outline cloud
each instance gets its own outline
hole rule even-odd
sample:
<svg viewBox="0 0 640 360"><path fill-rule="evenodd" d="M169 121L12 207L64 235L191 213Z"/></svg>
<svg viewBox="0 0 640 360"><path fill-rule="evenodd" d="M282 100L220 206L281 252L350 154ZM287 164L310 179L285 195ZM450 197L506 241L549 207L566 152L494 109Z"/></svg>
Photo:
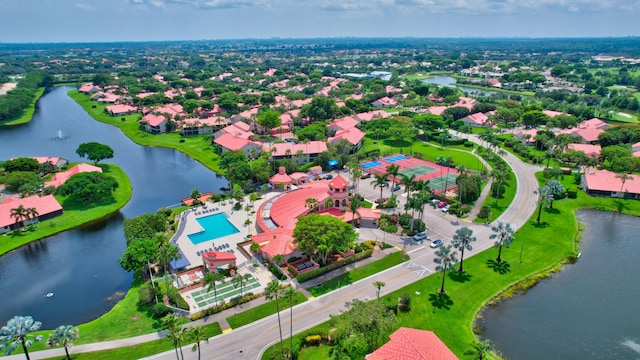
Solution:
<svg viewBox="0 0 640 360"><path fill-rule="evenodd" d="M96 9L96 7L88 4L82 3L75 3L74 6L80 9L88 11L95 11Z"/></svg>
<svg viewBox="0 0 640 360"><path fill-rule="evenodd" d="M172 4L185 5L203 9L218 9L241 8L260 6L266 6L275 1L261 0L129 0L133 3L139 5L144 5L148 4L158 8L163 8L168 4Z"/></svg>

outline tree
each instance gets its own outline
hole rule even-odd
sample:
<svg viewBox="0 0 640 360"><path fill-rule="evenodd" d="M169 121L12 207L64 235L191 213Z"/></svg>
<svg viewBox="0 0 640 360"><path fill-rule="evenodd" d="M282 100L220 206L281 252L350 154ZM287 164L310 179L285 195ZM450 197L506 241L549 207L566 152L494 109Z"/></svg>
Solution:
<svg viewBox="0 0 640 360"><path fill-rule="evenodd" d="M294 240L302 253L311 254L322 264L326 264L328 256L340 250L346 251L354 245L357 237L357 233L352 228L349 224L344 222L338 218L316 214L311 214L298 218L293 234Z"/></svg>
<svg viewBox="0 0 640 360"><path fill-rule="evenodd" d="M456 233L453 237L452 243L455 248L459 250L461 254L460 263L458 271L460 272L464 272L463 268L464 250L466 249L470 251L473 249L471 244L477 240L475 236L473 236L473 232L470 228L466 227L462 227L456 231Z"/></svg>
<svg viewBox="0 0 640 360"><path fill-rule="evenodd" d="M167 330L167 338L171 340L175 349L177 360L184 359L181 344L184 337L184 332L180 324L179 318L177 318L175 312L163 317L161 321L163 329ZM180 352L178 354L178 348Z"/></svg>
<svg viewBox="0 0 640 360"><path fill-rule="evenodd" d="M281 322L279 310L279 298L282 294L282 289L280 284L277 280L273 280L268 283L265 289L265 299L270 300L275 299L276 306L280 338L280 347L281 353L284 357L283 339L282 334Z"/></svg>
<svg viewBox="0 0 640 360"><path fill-rule="evenodd" d="M376 287L376 298L379 299L381 288L385 286L386 285L384 282L380 281L377 281L373 283L374 287Z"/></svg>
<svg viewBox="0 0 640 360"><path fill-rule="evenodd" d="M63 346L65 351L66 357L68 360L72 360L69 354L68 348L74 344L72 342L79 338L79 334L78 329L73 327L72 325L62 325L57 327L54 332L50 334L47 343L47 347L58 346Z"/></svg>
<svg viewBox="0 0 640 360"><path fill-rule="evenodd" d="M454 265L457 260L456 255L452 250L452 245L446 245L440 247L435 253L436 257L434 258L434 262L439 265L436 267L436 271L440 271L443 272L441 287L439 291L442 294L446 293L444 287L446 275L446 271L449 269L455 271Z"/></svg>
<svg viewBox="0 0 640 360"><path fill-rule="evenodd" d="M296 293L295 289L291 286L285 289L282 295L282 296L286 297L289 301L290 319L290 335L289 333L290 345L289 349L290 351L290 359L293 359L293 330L292 332L293 326L293 300L296 294Z"/></svg>
<svg viewBox="0 0 640 360"><path fill-rule="evenodd" d="M101 200L105 200L112 196L112 194L119 186L118 182L111 176L98 172L84 172L72 175L67 181L56 189L56 194L61 195L68 195L70 200L76 202L97 202Z"/></svg>
<svg viewBox="0 0 640 360"><path fill-rule="evenodd" d="M198 360L200 360L201 356L201 351L200 342L204 341L209 344L209 340L206 334L204 326L196 326L188 329L188 336L195 342L191 350L193 352L198 351Z"/></svg>
<svg viewBox="0 0 640 360"><path fill-rule="evenodd" d="M492 226L491 230L495 233L490 236L490 239L497 239L494 245L499 248L499 252L495 262L502 263L501 254L503 246L508 248L514 239L513 234L514 230L510 224L504 223L501 221L496 225Z"/></svg>
<svg viewBox="0 0 640 360"><path fill-rule="evenodd" d="M28 221L29 219L30 224L33 224L37 222L39 214L36 208L32 207L30 208L26 208L25 211L25 215L27 219Z"/></svg>
<svg viewBox="0 0 640 360"><path fill-rule="evenodd" d="M616 178L621 180L622 184L621 183L621 188L620 192L622 192L626 193L625 189L624 191L624 186L627 180L633 179L634 177L630 174L624 173L623 173L616 174Z"/></svg>
<svg viewBox="0 0 640 360"><path fill-rule="evenodd" d="M27 172L37 172L39 168L39 164L37 160L32 158L16 158L5 161L3 165L5 171L8 172L22 171Z"/></svg>
<svg viewBox="0 0 640 360"><path fill-rule="evenodd" d="M24 219L26 218L26 211L27 211L21 203L17 208L14 208L10 209L10 217L15 219L15 227L18 228L18 224Z"/></svg>
<svg viewBox="0 0 640 360"><path fill-rule="evenodd" d="M166 218L160 214L152 214L148 213L129 219L125 219L123 223L124 234L128 244L135 239L143 239L141 238L152 239L157 233L163 234L166 230Z"/></svg>
<svg viewBox="0 0 640 360"><path fill-rule="evenodd" d="M197 200L199 202L201 195L200 191L196 188L191 191L190 198L194 200L194 204L195 204Z"/></svg>
<svg viewBox="0 0 640 360"><path fill-rule="evenodd" d="M303 117L308 117L312 122L320 120L325 120L333 118L339 111L334 99L322 96L318 96L313 98L310 104L302 105L300 116Z"/></svg>
<svg viewBox="0 0 640 360"><path fill-rule="evenodd" d="M408 199L410 195L410 191L413 187L416 176L417 175L413 174L410 176L404 175L406 174L401 174L401 181L400 181L405 187L405 192L407 195Z"/></svg>
<svg viewBox="0 0 640 360"><path fill-rule="evenodd" d="M7 348L5 352L8 355L14 352L18 345L22 346L23 351L27 359L30 360L28 349L32 344L31 335L28 334L39 330L41 326L41 322L32 320L34 319L30 316L16 316L7 322L7 324L0 329L0 349ZM43 341L43 335L38 335L33 337L34 341Z"/></svg>
<svg viewBox="0 0 640 360"><path fill-rule="evenodd" d="M244 274L244 275L237 273L233 278L233 282L234 288L240 287L240 297L243 297L243 288L245 281L249 279L252 276L249 274Z"/></svg>
<svg viewBox="0 0 640 360"><path fill-rule="evenodd" d="M204 278L203 286L207 286L207 292L210 292L213 288L214 292L214 299L216 305L217 303L217 293L216 282L224 283L224 278L225 278L224 274L223 274L219 272L214 272L206 271Z"/></svg>
<svg viewBox="0 0 640 360"><path fill-rule="evenodd" d="M158 258L163 267L166 289L167 293L167 297L170 301L170 284L168 279L170 274L171 262L177 260L181 258L178 247L173 245L164 237L160 243L158 251ZM176 299L174 299L174 303L178 303Z"/></svg>
<svg viewBox="0 0 640 360"><path fill-rule="evenodd" d="M8 173L3 177L3 181L6 187L6 189L12 192L28 192L34 191L43 185L43 181L41 177L34 172L17 171Z"/></svg>
<svg viewBox="0 0 640 360"><path fill-rule="evenodd" d="M553 200L553 195L549 193L549 189L545 187L544 187L537 189L539 190L535 192L538 197L538 207L537 222L540 223L541 214L542 206L547 203L548 203Z"/></svg>
<svg viewBox="0 0 640 360"><path fill-rule="evenodd" d="M76 153L82 158L86 157L88 159L92 161L96 164L102 160L113 158L114 154L113 149L106 145L95 142L81 143L77 149L76 148Z"/></svg>
<svg viewBox="0 0 640 360"><path fill-rule="evenodd" d="M270 110L272 111L267 111L262 113L258 115L257 122L259 126L265 127L267 135L270 135L272 129L277 128L283 123L280 117L281 114L277 111Z"/></svg>
<svg viewBox="0 0 640 360"><path fill-rule="evenodd" d="M314 198L309 198L305 199L305 206L311 210L309 211L312 211L316 209L318 205L318 200Z"/></svg>
<svg viewBox="0 0 640 360"><path fill-rule="evenodd" d="M483 341L475 341L471 344L473 348L464 352L465 355L473 355L473 359L482 360L489 356L491 351L491 344L489 340Z"/></svg>
<svg viewBox="0 0 640 360"><path fill-rule="evenodd" d="M556 180L551 180L544 186L547 190L547 192L551 195L551 199L549 203L549 206L552 210L553 206L553 200L557 198L563 198L565 193L565 189L563 184L560 181Z"/></svg>
<svg viewBox="0 0 640 360"><path fill-rule="evenodd" d="M380 191L379 206L382 206L382 200L383 188L388 185L387 175L385 174L381 175L375 174L374 180L370 183L372 184L374 188L379 187Z"/></svg>
<svg viewBox="0 0 640 360"><path fill-rule="evenodd" d="M347 206L348 210L352 213L352 217L351 222L353 227L355 227L355 216L358 215L359 219L361 218L361 214L357 210L362 206L362 202L359 197L353 196L349 198L349 201Z"/></svg>
<svg viewBox="0 0 640 360"><path fill-rule="evenodd" d="M155 261L158 257L158 244L156 240L149 238L135 238L129 242L122 256L118 261L123 269L128 272L134 271L138 271L145 268L150 261Z"/></svg>

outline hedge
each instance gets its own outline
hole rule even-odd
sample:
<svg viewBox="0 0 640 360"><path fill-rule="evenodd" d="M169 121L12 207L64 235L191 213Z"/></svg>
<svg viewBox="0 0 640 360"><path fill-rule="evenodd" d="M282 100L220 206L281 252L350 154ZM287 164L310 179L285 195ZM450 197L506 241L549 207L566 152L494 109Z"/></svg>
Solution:
<svg viewBox="0 0 640 360"><path fill-rule="evenodd" d="M259 297L259 295L255 295L249 292L240 299L235 298L228 302L202 311L191 315L190 318L193 321L200 319L206 316L212 315L240 304L246 303Z"/></svg>
<svg viewBox="0 0 640 360"><path fill-rule="evenodd" d="M301 283L317 277L334 270L343 266L372 256L373 250L367 249L362 252L354 254L353 256L350 256L338 262L332 263L323 267L306 272L298 275L296 279Z"/></svg>

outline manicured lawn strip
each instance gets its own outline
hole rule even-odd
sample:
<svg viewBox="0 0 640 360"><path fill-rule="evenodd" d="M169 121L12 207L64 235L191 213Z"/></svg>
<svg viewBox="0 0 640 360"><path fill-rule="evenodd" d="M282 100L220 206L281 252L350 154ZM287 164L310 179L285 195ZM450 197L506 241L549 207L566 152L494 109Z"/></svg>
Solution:
<svg viewBox="0 0 640 360"><path fill-rule="evenodd" d="M466 152L451 150L444 148L436 147L420 141L413 142L413 153L417 152L422 154L423 159L430 161L435 162L436 157L445 157L450 156L456 165L464 165L467 169L476 170L480 166L482 170L484 167L474 155L470 154L471 148L466 149ZM360 151L360 152L364 153L375 150L380 150L382 155L385 151L391 154L402 152L408 154L409 152L409 143L403 147L399 147L391 146L388 140L374 140L368 134L365 138L364 144Z"/></svg>
<svg viewBox="0 0 640 360"><path fill-rule="evenodd" d="M573 245L578 226L574 211L583 208L592 208L600 210L615 211L619 209L624 213L640 217L640 201L592 197L579 190L577 199L565 199L554 201L553 210L543 209L541 224L537 224L534 218L530 220L514 235L516 239L509 249L503 249L502 258L510 266L504 275L490 269L487 262L495 260L498 251L495 247L464 260L464 267L470 278L467 282L455 282L449 273L445 285L450 302L447 308L434 306L429 297L436 294L442 279L440 273L430 276L386 296L395 299L405 292L411 294L411 311L399 314L400 326L433 330L461 359L475 337L472 331L475 316L486 303L495 301L497 295L512 296L520 289L525 289L554 270L570 256L577 254L578 250ZM560 180L568 187L576 187L575 183L569 175ZM522 242L524 240L523 262L518 261ZM326 329L328 322L320 325ZM264 355L268 354L273 350L269 349Z"/></svg>
<svg viewBox="0 0 640 360"><path fill-rule="evenodd" d="M161 339L133 346L101 351L76 354L73 353L73 348L70 349L70 354L74 359L79 360L87 359L88 360L101 360L124 359L138 359L174 349L171 341L167 339ZM222 333L219 323L213 323L204 326L207 337L211 338ZM183 346L183 353L186 355L191 352L191 344L189 343ZM56 357L50 359L67 359L64 357ZM201 345L206 342L202 342Z"/></svg>
<svg viewBox="0 0 640 360"><path fill-rule="evenodd" d="M11 126L23 124L30 122L32 120L35 109L35 105L39 98L43 95L45 89L44 87L39 89L35 94L34 98L30 104L24 109L19 117L15 119L6 121L4 122L0 122L0 126Z"/></svg>
<svg viewBox="0 0 640 360"><path fill-rule="evenodd" d="M331 353L330 355L331 346L325 345L320 345L316 347L305 347L301 349L298 358L300 360L320 360L331 359Z"/></svg>
<svg viewBox="0 0 640 360"><path fill-rule="evenodd" d="M223 174L219 167L219 155L214 152L214 148L211 141L211 136L207 135L183 137L178 133L174 132L165 134L151 134L140 129L138 121L142 114L135 114L124 116L125 121L121 121L122 116L118 116L112 117L104 112L106 105L93 101L86 95L80 93L76 90L72 90L67 93L74 100L90 115L96 120L105 123L115 126L121 129L125 135L138 144L145 146L155 146L175 149L202 163L210 169L220 174Z"/></svg>
<svg viewBox="0 0 640 360"><path fill-rule="evenodd" d="M258 320L276 313L277 312L275 300L273 300L263 304L226 318L227 321L232 328L237 328L251 323ZM294 306L300 303L306 302L307 298L301 293L298 291L293 299ZM289 308L289 300L286 298L279 298L279 306L281 311Z"/></svg>
<svg viewBox="0 0 640 360"><path fill-rule="evenodd" d="M503 184L505 191L502 196L498 201L489 194L485 199L482 206L489 206L491 210L491 213L488 219L484 219L478 218L474 219L474 222L479 223L483 223L487 221L493 221L503 213L512 202L515 196L517 189L517 183L515 175L512 171L508 171L510 172L510 177L507 182Z"/></svg>
<svg viewBox="0 0 640 360"><path fill-rule="evenodd" d="M36 228L32 230L22 231L16 231L0 236L0 255L4 254L30 242L44 238L55 234L104 217L116 211L124 206L130 199L132 192L131 185L129 179L119 166L112 164L99 164L105 167L104 173L110 175L115 178L119 186L113 194L114 202L108 203L94 203L82 207L64 208L64 212L61 216L38 223ZM56 198L64 207L64 199L67 197L56 196Z"/></svg>
<svg viewBox="0 0 640 360"><path fill-rule="evenodd" d="M399 251L387 255L381 259L363 266L356 268L336 277L326 281L319 287L312 287L307 290L315 297L319 296L348 285L389 268L409 260L409 256L402 257L403 251Z"/></svg>

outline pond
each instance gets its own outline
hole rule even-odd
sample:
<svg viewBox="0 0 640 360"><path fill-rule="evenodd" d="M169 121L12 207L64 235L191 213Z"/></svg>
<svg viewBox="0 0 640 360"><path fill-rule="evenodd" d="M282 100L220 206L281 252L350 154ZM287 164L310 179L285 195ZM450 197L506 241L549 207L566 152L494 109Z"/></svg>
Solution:
<svg viewBox="0 0 640 360"><path fill-rule="evenodd" d="M441 86L453 87L458 89L462 91L471 96L478 97L487 97L493 95L504 95L503 93L496 91L486 90L468 87L466 87L463 85L457 85L457 80L450 76L445 76L440 75L432 77L422 80L422 81L429 84L435 84Z"/></svg>
<svg viewBox="0 0 640 360"><path fill-rule="evenodd" d="M118 164L129 176L133 190L132 197L125 207L108 218L33 243L0 257L0 292L4 295L0 315L1 323L16 315L30 315L43 323L43 328L51 328L63 324L80 324L97 318L117 303L131 286L132 275L123 271L117 261L126 247L122 227L122 220L146 213L154 213L159 208L179 203L180 198L188 197L193 189L216 192L227 183L225 178L214 173L198 162L179 152L171 149L139 146L124 135L118 128L95 121L67 95L70 87L59 87L45 94L39 101L32 121L25 125L0 129L0 159L5 160L14 157L39 156L59 156L72 161L83 161L74 153L80 143L95 141L108 145L114 149L114 158L104 162ZM52 297L44 296L51 291Z"/></svg>
<svg viewBox="0 0 640 360"><path fill-rule="evenodd" d="M581 258L574 264L565 266L561 271L542 281L522 295L486 309L480 323L485 329L482 337L490 339L497 349L508 359L621 359L640 358L640 315L638 311L640 262L637 258L640 251L640 243L637 232L640 227L640 218L616 213L586 210L579 212L579 220L586 225L581 244Z"/></svg>

